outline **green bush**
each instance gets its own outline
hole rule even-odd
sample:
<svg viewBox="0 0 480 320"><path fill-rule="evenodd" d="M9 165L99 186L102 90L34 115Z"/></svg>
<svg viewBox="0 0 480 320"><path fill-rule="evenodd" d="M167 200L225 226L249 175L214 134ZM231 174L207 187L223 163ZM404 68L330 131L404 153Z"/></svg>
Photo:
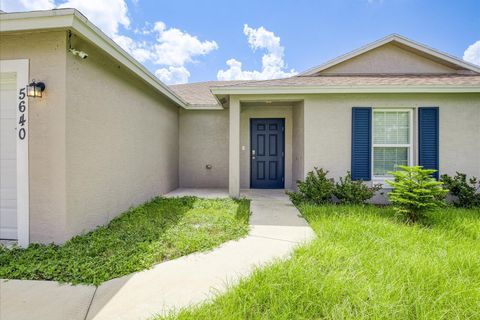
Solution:
<svg viewBox="0 0 480 320"><path fill-rule="evenodd" d="M475 177L467 178L466 174L462 173L456 172L456 176L452 177L446 174L442 175L440 180L444 183L444 188L448 189L455 198L453 202L457 207L469 208L478 207L480 206L480 181Z"/></svg>
<svg viewBox="0 0 480 320"><path fill-rule="evenodd" d="M315 167L314 170L309 172L306 177L305 181L297 181L298 192L287 192L292 202L296 205L303 203L312 204L323 204L332 202L332 198L334 187L334 180L327 177L328 171Z"/></svg>
<svg viewBox="0 0 480 320"><path fill-rule="evenodd" d="M387 182L395 188L389 194L389 198L397 212L405 215L410 222L416 222L419 218L423 218L427 212L437 208L443 206L445 197L448 191L442 187L443 183L435 180L432 175L436 170L425 169L419 166L399 166L401 170L389 173L394 176L394 181Z"/></svg>
<svg viewBox="0 0 480 320"><path fill-rule="evenodd" d="M381 184L376 184L369 188L362 180L352 180L351 172L347 172L347 174L344 178L340 177L340 181L336 183L334 188L333 193L340 203L345 204L362 204L366 201L373 197L376 191L380 190L382 188Z"/></svg>

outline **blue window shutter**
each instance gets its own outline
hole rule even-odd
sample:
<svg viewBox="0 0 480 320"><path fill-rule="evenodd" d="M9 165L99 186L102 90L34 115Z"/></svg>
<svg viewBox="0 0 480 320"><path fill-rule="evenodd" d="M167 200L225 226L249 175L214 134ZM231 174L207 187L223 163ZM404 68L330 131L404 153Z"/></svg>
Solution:
<svg viewBox="0 0 480 320"><path fill-rule="evenodd" d="M352 180L358 180L371 181L371 170L372 136L372 109L369 107L352 107L352 151L351 168Z"/></svg>
<svg viewBox="0 0 480 320"><path fill-rule="evenodd" d="M438 181L439 175L439 107L420 107L418 110L418 116L419 120L418 124L419 128L419 165L427 169L434 169L438 171L433 175Z"/></svg>

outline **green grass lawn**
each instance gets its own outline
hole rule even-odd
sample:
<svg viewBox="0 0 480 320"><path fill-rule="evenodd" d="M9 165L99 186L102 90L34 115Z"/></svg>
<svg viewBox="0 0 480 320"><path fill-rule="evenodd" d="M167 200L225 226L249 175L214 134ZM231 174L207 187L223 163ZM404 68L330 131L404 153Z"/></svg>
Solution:
<svg viewBox="0 0 480 320"><path fill-rule="evenodd" d="M228 240L240 238L248 233L249 201L225 199L210 200L191 197L182 198L157 198L143 205L132 209L113 220L107 225L99 228L87 234L75 237L61 246L34 244L25 249L16 248L9 250L0 246L0 278L9 279L53 280L64 282L90 284L97 285L107 280L152 267L156 263L175 258L194 252L211 249Z"/></svg>
<svg viewBox="0 0 480 320"><path fill-rule="evenodd" d="M300 209L319 237L311 243L297 249L290 260L277 262L266 268L258 270L250 277L209 303L174 314L169 318L188 319L391 319L480 319L480 210L467 210L448 208L432 214L427 222L417 225L406 224L397 217L391 208L343 206L330 205L321 207L305 206Z"/></svg>

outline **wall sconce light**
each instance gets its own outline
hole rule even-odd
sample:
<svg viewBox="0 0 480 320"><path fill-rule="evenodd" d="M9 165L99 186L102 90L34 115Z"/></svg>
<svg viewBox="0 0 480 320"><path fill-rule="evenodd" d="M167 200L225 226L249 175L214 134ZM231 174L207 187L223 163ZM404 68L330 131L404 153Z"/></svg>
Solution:
<svg viewBox="0 0 480 320"><path fill-rule="evenodd" d="M35 82L35 80L31 80L33 81L27 86L27 96L30 97L36 97L40 98L42 97L42 93L45 89L45 84L42 82Z"/></svg>

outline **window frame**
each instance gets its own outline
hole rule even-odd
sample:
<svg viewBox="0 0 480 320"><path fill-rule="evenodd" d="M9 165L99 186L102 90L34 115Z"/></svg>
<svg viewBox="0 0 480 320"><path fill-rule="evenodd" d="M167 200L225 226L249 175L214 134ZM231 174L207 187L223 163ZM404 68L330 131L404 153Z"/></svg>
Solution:
<svg viewBox="0 0 480 320"><path fill-rule="evenodd" d="M405 107L403 108L372 108L372 124L371 128L372 132L371 151L371 164L372 180L380 183L385 184L385 181L393 177L390 175L374 175L374 147L404 147L408 148L407 155L408 155L407 164L408 166L412 166L414 161L413 157L414 141L413 118L413 114L414 108ZM374 118L375 112L408 112L409 124L409 144L375 144L374 140L375 134L375 127Z"/></svg>

